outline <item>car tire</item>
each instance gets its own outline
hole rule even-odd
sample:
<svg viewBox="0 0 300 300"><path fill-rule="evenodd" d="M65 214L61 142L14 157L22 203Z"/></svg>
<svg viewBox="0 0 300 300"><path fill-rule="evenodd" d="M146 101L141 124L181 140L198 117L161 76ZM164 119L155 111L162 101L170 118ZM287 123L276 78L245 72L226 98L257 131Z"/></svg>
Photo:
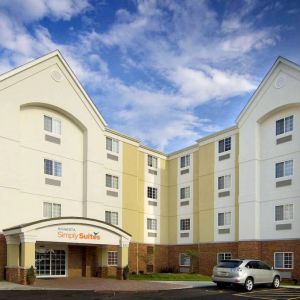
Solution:
<svg viewBox="0 0 300 300"><path fill-rule="evenodd" d="M250 277L249 276L246 280L244 285L245 289L247 292L251 292L253 290L254 286L254 282L252 278Z"/></svg>
<svg viewBox="0 0 300 300"><path fill-rule="evenodd" d="M276 289L280 287L280 278L277 276L275 276L272 283L272 287Z"/></svg>

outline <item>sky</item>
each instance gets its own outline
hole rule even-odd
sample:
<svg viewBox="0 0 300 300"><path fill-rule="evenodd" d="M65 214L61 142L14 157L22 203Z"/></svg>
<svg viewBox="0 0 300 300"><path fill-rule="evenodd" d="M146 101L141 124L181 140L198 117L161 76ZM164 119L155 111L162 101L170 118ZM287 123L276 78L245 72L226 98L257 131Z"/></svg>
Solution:
<svg viewBox="0 0 300 300"><path fill-rule="evenodd" d="M300 1L296 0L226 0L203 1L199 0L141 0L0 0L0 74L58 49L62 54L105 119L109 127L140 140L143 144L168 153L193 144L198 139L234 125L237 117L251 97L257 87L279 55L300 64Z"/></svg>

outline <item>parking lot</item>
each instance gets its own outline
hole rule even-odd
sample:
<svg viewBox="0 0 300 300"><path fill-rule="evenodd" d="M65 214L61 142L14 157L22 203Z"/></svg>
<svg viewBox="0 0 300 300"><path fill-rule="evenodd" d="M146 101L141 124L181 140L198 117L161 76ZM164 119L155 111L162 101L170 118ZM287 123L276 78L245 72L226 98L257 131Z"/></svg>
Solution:
<svg viewBox="0 0 300 300"><path fill-rule="evenodd" d="M293 300L300 299L300 289L282 288L276 290L268 288L256 288L252 293L246 293L241 289L234 289L228 288L220 290L214 287L207 288L198 288L150 292L105 292L85 291L63 290L42 290L12 291L0 291L0 300L12 299L17 300L38 300L36 299L51 300L79 299L88 300L106 300L111 299L116 300L123 299L121 300L150 299L164 299L168 300L191 299L225 300L234 299L238 300L249 299L261 299L284 300Z"/></svg>

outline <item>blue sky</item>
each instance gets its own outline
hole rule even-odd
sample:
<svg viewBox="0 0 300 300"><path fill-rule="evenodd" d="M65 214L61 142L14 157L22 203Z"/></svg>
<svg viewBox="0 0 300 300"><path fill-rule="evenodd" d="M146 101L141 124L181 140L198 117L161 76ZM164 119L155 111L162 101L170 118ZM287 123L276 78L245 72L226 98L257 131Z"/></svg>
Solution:
<svg viewBox="0 0 300 300"><path fill-rule="evenodd" d="M294 0L275 1L253 0L174 1L165 0L133 1L117 0L98 1L86 0L0 0L0 74L50 52L59 49L108 123L111 128L140 139L146 145L165 151L170 152L195 143L196 139L233 125L237 116L243 108L262 79L279 55L300 64L300 1Z"/></svg>

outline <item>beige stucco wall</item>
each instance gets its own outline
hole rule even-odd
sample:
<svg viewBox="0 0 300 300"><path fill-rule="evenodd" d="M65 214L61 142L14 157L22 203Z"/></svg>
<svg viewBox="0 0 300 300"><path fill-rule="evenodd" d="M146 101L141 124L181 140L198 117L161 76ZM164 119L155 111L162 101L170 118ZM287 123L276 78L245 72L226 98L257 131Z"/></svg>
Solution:
<svg viewBox="0 0 300 300"><path fill-rule="evenodd" d="M198 201L199 209L199 242L205 243L206 242L213 242L214 238L214 155L214 143L210 143L199 147L199 163L199 178L198 182L199 194L199 203Z"/></svg>

